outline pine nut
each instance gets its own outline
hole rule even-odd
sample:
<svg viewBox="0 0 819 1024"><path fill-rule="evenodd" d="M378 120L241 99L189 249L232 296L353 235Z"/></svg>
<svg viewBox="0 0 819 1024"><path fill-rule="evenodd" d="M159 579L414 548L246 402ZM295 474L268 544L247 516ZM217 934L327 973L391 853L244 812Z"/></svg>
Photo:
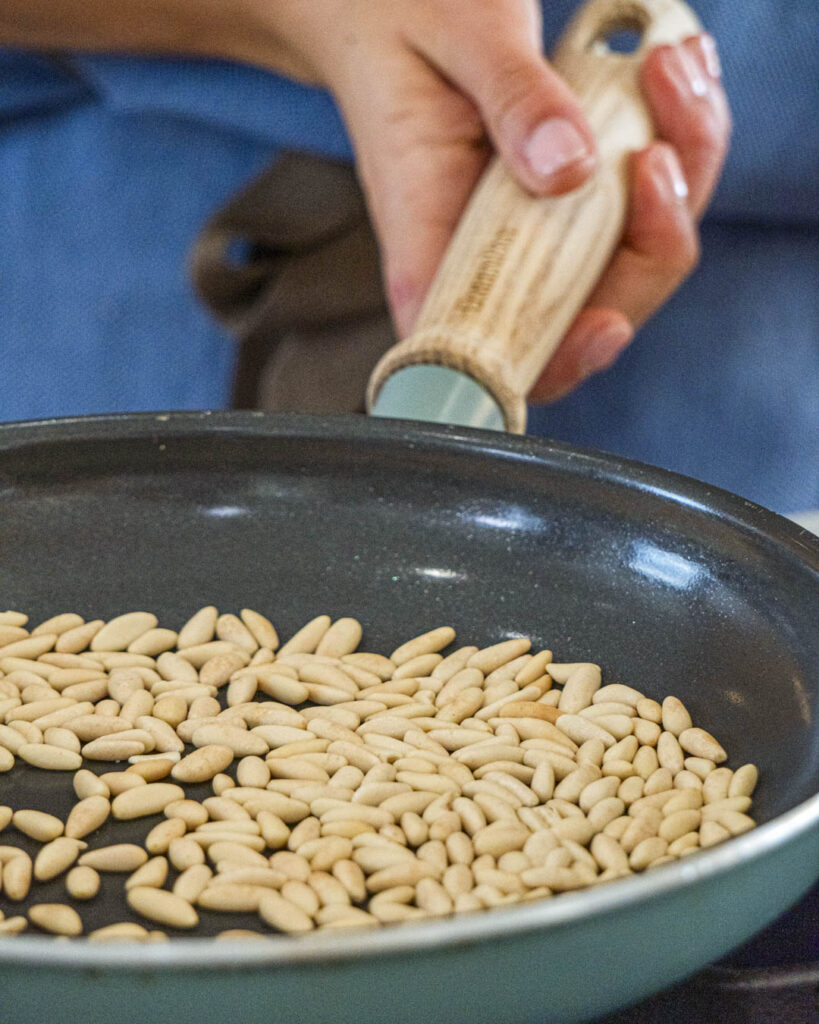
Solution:
<svg viewBox="0 0 819 1024"><path fill-rule="evenodd" d="M18 850L15 855L3 863L2 879L3 883L3 892L8 899L17 902L24 900L28 894L32 878L32 860L23 850Z"/></svg>
<svg viewBox="0 0 819 1024"><path fill-rule="evenodd" d="M217 640L212 640L203 643L182 648L177 641L178 654L194 668L199 670L211 659L221 655L237 655L237 649L229 642ZM246 664L245 658L241 658L242 665Z"/></svg>
<svg viewBox="0 0 819 1024"><path fill-rule="evenodd" d="M703 804L702 796L700 791L693 789L685 789L674 794L662 807L663 814L667 817L678 811L685 810L700 810Z"/></svg>
<svg viewBox="0 0 819 1024"><path fill-rule="evenodd" d="M27 894L31 876L49 878L70 869L65 888L75 899L91 898L100 886L97 869L129 872L126 888L161 924L192 929L198 920L192 903L223 911L257 912L270 927L286 931L364 926L501 906L594 885L671 861L754 826L747 813L758 773L752 764L731 773L717 740L694 725L682 701L668 696L661 704L624 684L603 685L598 665L560 662L522 638L440 654L455 638L449 626L429 631L396 648L391 658L356 650L363 632L357 619L316 616L278 651L278 633L267 618L245 608L239 617L209 606L198 611L177 634L142 612L87 624L72 613L52 617L31 633L0 619L0 769L12 770L17 756L72 769L78 802L65 823L43 812L0 808L0 829L11 823L45 844L34 865L17 847L0 847L4 889ZM120 820L165 812L140 847L125 843L88 851L81 838L97 830L111 813ZM92 941L131 937L150 942L167 936L123 923L91 932ZM83 757L133 761L129 769L97 776L81 766ZM183 785L210 781L215 795L200 802L186 798ZM164 889L169 861L180 874L172 893ZM13 933L27 924L1 921L0 933ZM226 711L214 695L226 685ZM225 772L236 759L235 779Z"/></svg>
<svg viewBox="0 0 819 1024"><path fill-rule="evenodd" d="M154 708L155 715L139 715L136 720L136 726L153 736L158 751L163 754L172 753L181 754L184 749L184 744L174 731L173 718L177 717L169 713L169 706L177 709L180 704L183 716L187 710L184 701L177 697L165 697L158 700ZM169 715L172 721L168 722L159 716L163 714ZM123 707L123 715L126 713Z"/></svg>
<svg viewBox="0 0 819 1024"><path fill-rule="evenodd" d="M97 795L108 797L110 792L108 787L105 783L101 781L97 775L87 769L81 769L74 774L73 783L74 792L80 800L90 796Z"/></svg>
<svg viewBox="0 0 819 1024"><path fill-rule="evenodd" d="M354 652L360 642L362 634L361 624L355 618L342 618L333 623L321 639L316 648L316 654L334 657L341 657Z"/></svg>
<svg viewBox="0 0 819 1024"><path fill-rule="evenodd" d="M258 834L259 830L258 824L252 821L250 814L244 807L225 797L214 796L204 800L202 806L207 811L210 821L200 825L199 830L222 830L226 828Z"/></svg>
<svg viewBox="0 0 819 1024"><path fill-rule="evenodd" d="M12 610L8 610L0 613L0 624L6 626L22 627L26 625L28 621L28 615Z"/></svg>
<svg viewBox="0 0 819 1024"><path fill-rule="evenodd" d="M427 654L436 653L449 645L455 639L455 631L450 627L440 627L415 637L395 649L390 656L390 660L394 665L399 667L414 658Z"/></svg>
<svg viewBox="0 0 819 1024"><path fill-rule="evenodd" d="M717 768L709 774L703 783L703 798L706 803L712 803L728 797L730 785L733 777L731 770L727 768Z"/></svg>
<svg viewBox="0 0 819 1024"><path fill-rule="evenodd" d="M163 856L156 856L149 860L131 874L125 882L126 890L138 886L147 886L161 889L167 879L168 869L168 860Z"/></svg>
<svg viewBox="0 0 819 1024"><path fill-rule="evenodd" d="M629 867L628 857L618 842L603 833L599 833L593 837L590 846L591 852L601 870L627 871Z"/></svg>
<svg viewBox="0 0 819 1024"><path fill-rule="evenodd" d="M25 739L16 730L4 725L0 724L0 746L11 753L16 754L25 742Z"/></svg>
<svg viewBox="0 0 819 1024"><path fill-rule="evenodd" d="M490 854L491 856L498 857L511 850L521 850L531 834L526 826L518 824L511 820L495 821L487 825L472 836L473 849L476 855Z"/></svg>
<svg viewBox="0 0 819 1024"><path fill-rule="evenodd" d="M621 782L615 777L603 777L591 781L580 791L578 802L580 809L587 814L600 802L608 798L615 798Z"/></svg>
<svg viewBox="0 0 819 1024"><path fill-rule="evenodd" d="M590 764L578 768L562 779L555 788L554 794L555 798L567 800L573 803L577 803L583 790L591 783L600 779L600 771ZM604 795L614 795L608 792Z"/></svg>
<svg viewBox="0 0 819 1024"><path fill-rule="evenodd" d="M46 727L43 732L43 739L46 744L65 748L76 753L80 752L81 746L80 742L74 733L67 729L58 727Z"/></svg>
<svg viewBox="0 0 819 1024"><path fill-rule="evenodd" d="M128 720L112 716L104 716L98 713L82 714L71 720L68 727L81 741L85 743L104 737L130 730L133 725Z"/></svg>
<svg viewBox="0 0 819 1024"><path fill-rule="evenodd" d="M213 605L200 608L183 626L178 633L177 646L179 650L201 645L211 641L215 633L218 611Z"/></svg>
<svg viewBox="0 0 819 1024"><path fill-rule="evenodd" d="M678 789L688 789L701 790L703 784L701 778L692 772L684 769L674 777L674 787Z"/></svg>
<svg viewBox="0 0 819 1024"><path fill-rule="evenodd" d="M313 871L308 878L307 883L315 894L321 908L334 907L342 908L351 906L351 897L349 892L336 875L334 870L333 875L323 871ZM366 898L366 889L363 883L363 873L350 861L340 861L339 863L347 866L342 870L348 870L351 864L361 876L362 895L360 899ZM286 895L283 886L281 892Z"/></svg>
<svg viewBox="0 0 819 1024"><path fill-rule="evenodd" d="M234 757L234 751L232 747L226 744L216 743L208 743L184 757L175 764L170 775L179 782L190 783L202 782L211 779L230 765Z"/></svg>
<svg viewBox="0 0 819 1024"><path fill-rule="evenodd" d="M119 922L92 931L88 936L89 942L98 943L116 941L139 941L144 942L149 941L150 933L142 926L132 922Z"/></svg>
<svg viewBox="0 0 819 1024"><path fill-rule="evenodd" d="M265 893L259 898L258 912L260 917L272 927L285 932L304 932L314 929L314 921L302 910L273 890Z"/></svg>
<svg viewBox="0 0 819 1024"><path fill-rule="evenodd" d="M436 653L429 653L417 656L401 664L395 671L392 678L396 681L405 679L430 676L432 672L443 659L441 655ZM479 682L483 683L483 674L481 674Z"/></svg>
<svg viewBox="0 0 819 1024"><path fill-rule="evenodd" d="M82 921L78 913L67 904L35 904L28 908L28 916L30 921L42 930L56 935L77 936L81 934L83 929Z"/></svg>
<svg viewBox="0 0 819 1024"><path fill-rule="evenodd" d="M31 636L6 644L0 648L0 658L4 661L11 658L26 659L34 659L53 648L57 639L57 633L45 633L37 636Z"/></svg>
<svg viewBox="0 0 819 1024"><path fill-rule="evenodd" d="M82 749L82 757L72 754L71 756L75 759L69 770L74 770L80 767L83 758L93 760L119 762L127 761L129 757L145 752L145 743L140 740L125 740L102 737L84 745ZM71 754L67 750L65 754Z"/></svg>
<svg viewBox="0 0 819 1024"><path fill-rule="evenodd" d="M341 660L343 665L351 665L362 669L378 676L385 681L391 678L396 666L390 659L382 655L362 652L342 656Z"/></svg>
<svg viewBox="0 0 819 1024"><path fill-rule="evenodd" d="M143 786L147 783L139 774L126 770L121 771L107 772L99 776L99 781L106 786L106 791L112 798L127 790Z"/></svg>
<svg viewBox="0 0 819 1024"><path fill-rule="evenodd" d="M122 651L141 636L158 625L158 620L152 613L138 612L131 612L119 616L107 622L92 638L90 645L91 651Z"/></svg>
<svg viewBox="0 0 819 1024"><path fill-rule="evenodd" d="M666 768L675 776L684 769L684 755L677 737L671 732L663 731L660 736L657 743L657 755L660 766Z"/></svg>
<svg viewBox="0 0 819 1024"><path fill-rule="evenodd" d="M98 871L109 872L131 872L135 870L148 860L148 855L144 849L134 844L123 843L110 845L83 853L79 859L79 865L91 867Z"/></svg>
<svg viewBox="0 0 819 1024"><path fill-rule="evenodd" d="M658 767L646 778L643 791L646 797L652 795L670 790L674 784L674 777L670 769L665 767Z"/></svg>
<svg viewBox="0 0 819 1024"><path fill-rule="evenodd" d="M42 743L24 743L17 749L17 756L33 766L41 769L57 771L74 771L80 768L82 764L82 758L80 754L64 748Z"/></svg>
<svg viewBox="0 0 819 1024"><path fill-rule="evenodd" d="M245 624L238 616L229 613L218 616L216 624L216 634L218 638L229 642L250 655L254 654L259 648L259 643Z"/></svg>
<svg viewBox="0 0 819 1024"><path fill-rule="evenodd" d="M594 695L601 685L601 674L600 669L597 665L589 664L581 664L576 666L564 683L561 697L558 706L560 710L574 714L587 707L591 704ZM549 665L548 672L554 679L553 667Z"/></svg>
<svg viewBox="0 0 819 1024"><path fill-rule="evenodd" d="M129 644L127 650L132 653L154 656L171 649L177 643L177 635L175 631L163 628L154 628L148 630Z"/></svg>
<svg viewBox="0 0 819 1024"><path fill-rule="evenodd" d="M64 827L60 819L50 814L35 810L21 810L14 813L11 820L15 828L19 831L42 843L47 843L63 833Z"/></svg>
<svg viewBox="0 0 819 1024"><path fill-rule="evenodd" d="M659 827L658 835L670 843L678 839L682 836L699 828L701 819L700 810L688 809L676 811L666 816Z"/></svg>
<svg viewBox="0 0 819 1024"><path fill-rule="evenodd" d="M126 894L128 905L136 912L149 919L173 928L188 929L195 927L198 923L198 915L193 907L179 896L165 890L149 887L137 886L128 890Z"/></svg>
<svg viewBox="0 0 819 1024"><path fill-rule="evenodd" d="M515 700L504 704L499 710L500 717L522 717L539 718L554 723L561 714L565 713L536 701L527 701Z"/></svg>
<svg viewBox="0 0 819 1024"><path fill-rule="evenodd" d="M576 759L579 764L588 763L593 765L598 768L601 768L605 754L608 750L602 740L596 739L592 739L586 741L578 747L576 754ZM626 737L622 742L633 737Z"/></svg>
<svg viewBox="0 0 819 1024"><path fill-rule="evenodd" d="M661 707L663 729L679 738L682 733L693 726L691 717L684 704L677 697L669 696L663 700Z"/></svg>
<svg viewBox="0 0 819 1024"><path fill-rule="evenodd" d="M689 727L680 734L679 741L680 745L687 753L712 760L718 765L727 759L727 753L711 734L702 729Z"/></svg>
<svg viewBox="0 0 819 1024"><path fill-rule="evenodd" d="M757 783L758 775L758 770L755 765L750 763L744 765L738 769L734 773L729 785L728 796L733 797L745 796L750 797L753 793Z"/></svg>
<svg viewBox="0 0 819 1024"><path fill-rule="evenodd" d="M629 857L629 865L632 870L643 870L666 853L669 843L663 838L655 836L643 840L635 846Z"/></svg>
<svg viewBox="0 0 819 1024"><path fill-rule="evenodd" d="M66 890L73 899L83 901L93 899L98 893L101 882L99 874L92 868L79 866L70 870L66 877Z"/></svg>
<svg viewBox="0 0 819 1024"><path fill-rule="evenodd" d="M170 752L165 752L160 754L138 755L129 759L129 767L126 771L142 778L146 783L161 781L169 776L174 765L180 758L178 753Z"/></svg>
<svg viewBox="0 0 819 1024"><path fill-rule="evenodd" d="M173 801L185 799L185 792L182 787L169 783L158 782L147 784L124 792L115 797L111 804L111 811L114 817L123 820L132 819L162 812Z"/></svg>
<svg viewBox="0 0 819 1024"><path fill-rule="evenodd" d="M728 828L715 821L703 821L699 833L700 846L706 848L720 843L729 838L731 834Z"/></svg>
<svg viewBox="0 0 819 1024"><path fill-rule="evenodd" d="M370 875L367 879L367 888L369 892L375 893L387 888L402 885L411 885L416 886L420 879L426 877L435 877L438 873L436 868L427 862L415 858L411 858L377 871Z"/></svg>
<svg viewBox="0 0 819 1024"><path fill-rule="evenodd" d="M210 867L203 863L193 865L184 870L178 877L175 882L172 890L175 895L193 905L212 879L213 873Z"/></svg>
<svg viewBox="0 0 819 1024"><path fill-rule="evenodd" d="M478 651L470 657L467 663L468 667L478 668L486 675L530 650L531 644L527 638L514 638L491 646Z"/></svg>
<svg viewBox="0 0 819 1024"><path fill-rule="evenodd" d="M197 905L203 908L223 912L257 912L261 896L270 890L264 887L244 883L222 883L217 875L198 896Z"/></svg>
<svg viewBox="0 0 819 1024"><path fill-rule="evenodd" d="M703 781L716 767L715 763L708 759L689 756L684 759L684 765L685 769L694 773Z"/></svg>
<svg viewBox="0 0 819 1024"><path fill-rule="evenodd" d="M94 620L77 626L59 634L55 644L55 652L74 653L85 650L92 641L97 632L104 626L104 620Z"/></svg>
<svg viewBox="0 0 819 1024"><path fill-rule="evenodd" d="M753 828L755 824L752 818L741 812L733 810L724 810L714 821L721 825L729 831L731 835L738 835Z"/></svg>
<svg viewBox="0 0 819 1024"><path fill-rule="evenodd" d="M607 748L612 746L618 741L614 735L596 722L571 713L565 713L556 721L556 727L578 745L592 739L600 739Z"/></svg>
<svg viewBox="0 0 819 1024"><path fill-rule="evenodd" d="M294 653L314 653L318 645L331 626L331 620L329 616L321 615L311 620L298 630L281 648L278 653L279 659Z"/></svg>
<svg viewBox="0 0 819 1024"><path fill-rule="evenodd" d="M183 836L187 829L187 824L182 818L172 817L156 825L147 835L145 841L145 846L148 852L154 855L167 853L172 840Z"/></svg>
<svg viewBox="0 0 819 1024"><path fill-rule="evenodd" d="M239 614L242 622L258 645L271 651L276 651L279 645L278 634L270 620L256 611L245 607Z"/></svg>
<svg viewBox="0 0 819 1024"><path fill-rule="evenodd" d="M656 746L662 731L659 724L637 717L633 723L633 734L641 745L648 746Z"/></svg>
<svg viewBox="0 0 819 1024"><path fill-rule="evenodd" d="M614 715L634 718L636 715L635 709L626 703L608 701L606 702L594 703L583 709L578 713L582 717L587 717L593 719Z"/></svg>
<svg viewBox="0 0 819 1024"><path fill-rule="evenodd" d="M0 747L0 772L3 773L11 771L15 764L15 756L7 747Z"/></svg>

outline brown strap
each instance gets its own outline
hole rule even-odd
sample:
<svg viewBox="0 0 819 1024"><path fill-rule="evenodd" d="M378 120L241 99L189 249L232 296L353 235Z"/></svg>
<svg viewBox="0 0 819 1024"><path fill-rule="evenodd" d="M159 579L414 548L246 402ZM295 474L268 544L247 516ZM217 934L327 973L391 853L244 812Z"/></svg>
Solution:
<svg viewBox="0 0 819 1024"><path fill-rule="evenodd" d="M301 154L286 153L207 223L191 250L191 268L195 286L206 305L236 336L241 345L234 404L283 411L325 412L362 410L367 377L380 356L394 341L381 281L378 249L358 182L349 166Z"/></svg>

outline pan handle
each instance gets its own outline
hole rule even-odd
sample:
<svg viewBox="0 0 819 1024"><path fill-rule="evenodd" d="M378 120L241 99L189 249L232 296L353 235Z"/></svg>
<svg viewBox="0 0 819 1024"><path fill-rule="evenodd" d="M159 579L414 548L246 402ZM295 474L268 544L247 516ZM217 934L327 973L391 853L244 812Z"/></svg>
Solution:
<svg viewBox="0 0 819 1024"><path fill-rule="evenodd" d="M579 10L558 45L552 62L577 94L599 144L599 167L583 187L559 197L535 198L514 181L500 160L494 157L470 200L423 306L412 334L389 350L373 369L366 399L371 410L386 380L399 369L418 364L440 365L468 374L490 393L503 411L507 431L525 431L527 394L605 268L622 233L627 208L629 155L649 144L654 137L652 122L640 91L638 77L646 53L657 44L677 42L700 31L698 19L682 0L591 0ZM639 46L631 53L618 53L608 48L607 39L624 28L639 34Z"/></svg>

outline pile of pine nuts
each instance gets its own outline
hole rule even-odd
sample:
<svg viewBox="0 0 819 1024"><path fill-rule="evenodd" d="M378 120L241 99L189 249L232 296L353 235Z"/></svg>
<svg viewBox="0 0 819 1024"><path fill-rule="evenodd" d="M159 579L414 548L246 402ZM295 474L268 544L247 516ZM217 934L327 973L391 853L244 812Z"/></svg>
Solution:
<svg viewBox="0 0 819 1024"><path fill-rule="evenodd" d="M23 906L37 884L62 877L71 903L29 903L26 912L0 916L0 935L15 935L31 924L44 933L77 937L85 932L79 906L97 896L103 872L123 874L126 902L146 924L116 920L87 934L90 940L165 939L166 931L196 929L201 910L256 914L257 928L223 930L220 937L361 927L409 921L535 900L613 880L675 860L754 827L749 811L758 771L751 763L732 771L720 742L693 723L682 701L669 695L660 703L623 683L603 685L598 665L554 662L550 650L532 651L529 639L513 638L486 648L453 646L454 629L439 627L398 646L389 656L358 651L363 629L354 618L315 617L282 645L269 619L247 608L238 617L207 606L195 613L178 632L160 627L154 614L133 611L106 622L63 613L28 631L24 613L0 611L0 772L10 772L18 759L44 771L72 772L77 801L65 820L37 809L0 806L0 831L19 832L41 844L35 857L7 840L0 848L0 900ZM140 844L94 845L94 834L109 817L123 821L159 816ZM190 798L184 786L209 782L213 795L199 802Z"/></svg>

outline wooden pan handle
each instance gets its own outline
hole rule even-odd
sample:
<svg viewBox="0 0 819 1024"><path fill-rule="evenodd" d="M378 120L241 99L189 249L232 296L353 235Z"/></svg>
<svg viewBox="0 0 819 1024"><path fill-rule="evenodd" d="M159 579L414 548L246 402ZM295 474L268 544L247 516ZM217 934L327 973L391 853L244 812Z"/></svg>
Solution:
<svg viewBox="0 0 819 1024"><path fill-rule="evenodd" d="M681 0L591 0L579 10L557 47L552 63L576 92L598 142L600 161L594 176L581 188L556 198L534 198L515 182L497 157L493 159L471 198L429 292L412 334L387 352L371 374L367 398L371 409L383 384L397 370L416 364L442 365L469 374L493 396L503 411L507 430L523 433L526 422L525 398L605 268L622 233L628 201L628 157L654 139L653 126L639 87L638 76L645 54L657 44L677 42L701 30L694 14ZM610 52L605 41L613 32L626 28L640 32L640 44L632 54Z"/></svg>

